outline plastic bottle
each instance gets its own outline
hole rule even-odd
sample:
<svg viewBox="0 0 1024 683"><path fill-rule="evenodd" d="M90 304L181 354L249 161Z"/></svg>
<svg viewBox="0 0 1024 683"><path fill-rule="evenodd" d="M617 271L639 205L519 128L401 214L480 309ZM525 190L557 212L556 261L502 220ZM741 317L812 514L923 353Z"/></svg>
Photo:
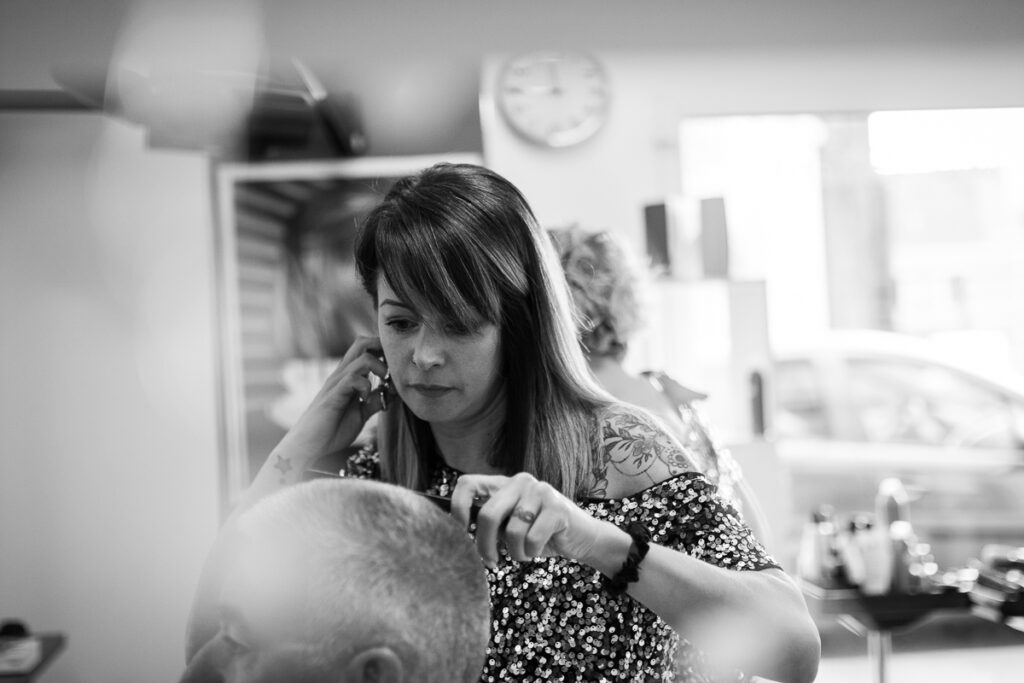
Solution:
<svg viewBox="0 0 1024 683"><path fill-rule="evenodd" d="M846 530L838 534L836 541L837 550L846 581L851 586L861 586L865 580L866 574L865 562L858 534L862 534L871 527L870 521L862 516L857 516L850 520Z"/></svg>
<svg viewBox="0 0 1024 683"><path fill-rule="evenodd" d="M914 552L917 545L917 539L910 522L905 520L896 520L890 526L890 540L892 545L893 563L891 589L893 593L906 594L917 592L921 587L918 578L910 569L916 560Z"/></svg>
<svg viewBox="0 0 1024 683"><path fill-rule="evenodd" d="M903 521L910 522L909 497L901 480L897 478L886 478L880 482L876 496L875 509L876 527L882 527L886 529L895 521Z"/></svg>
<svg viewBox="0 0 1024 683"><path fill-rule="evenodd" d="M886 478L880 482L875 501L875 523L872 532L864 535L862 539L862 546L865 562L865 580L861 586L864 594L877 595L907 590L907 550L913 534L910 520L909 497L901 480L897 478Z"/></svg>
<svg viewBox="0 0 1024 683"><path fill-rule="evenodd" d="M890 592L892 581L893 556L892 547L888 526L877 524L877 518L873 524L870 520L861 523L854 536L863 561L864 574L860 586L860 591L866 595L882 595Z"/></svg>
<svg viewBox="0 0 1024 683"><path fill-rule="evenodd" d="M813 512L810 522L805 523L798 560L798 573L804 579L821 586L832 587L840 583L840 564L836 544L836 529L832 507L823 505Z"/></svg>

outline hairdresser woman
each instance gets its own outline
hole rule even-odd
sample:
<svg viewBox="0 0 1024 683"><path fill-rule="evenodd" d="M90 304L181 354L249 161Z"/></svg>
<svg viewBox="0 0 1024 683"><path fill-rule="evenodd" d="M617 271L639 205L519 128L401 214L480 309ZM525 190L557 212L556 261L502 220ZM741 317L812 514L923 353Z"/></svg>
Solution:
<svg viewBox="0 0 1024 683"><path fill-rule="evenodd" d="M440 164L398 182L363 224L356 246L358 272L377 309L379 337L361 338L352 346L300 420L273 451L246 495L249 502L300 479L302 471L322 455L350 445L370 415L381 410L377 441L349 460L348 476L372 477L452 498L453 515L472 532L488 572L493 620L483 681L510 680L702 681L757 676L796 683L814 680L820 651L817 633L800 594L704 476L688 469L689 458L645 411L615 401L595 384L576 338L567 287L552 246L519 191L501 176L478 166ZM473 502L481 506L474 527L469 518Z"/></svg>

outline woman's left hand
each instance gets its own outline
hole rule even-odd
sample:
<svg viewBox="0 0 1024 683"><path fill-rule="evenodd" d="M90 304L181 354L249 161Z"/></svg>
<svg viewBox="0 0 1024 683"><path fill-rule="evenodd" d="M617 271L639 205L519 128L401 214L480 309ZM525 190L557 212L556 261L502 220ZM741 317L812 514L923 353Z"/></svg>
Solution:
<svg viewBox="0 0 1024 683"><path fill-rule="evenodd" d="M480 507L476 520L476 542L481 556L487 566L494 567L497 563L499 541L503 541L510 556L516 561L527 561L538 557L557 555L582 562L593 550L604 523L588 514L550 485L523 472L511 477L500 475L461 475L452 495L452 514L461 525L468 528L470 521L470 507L476 502Z"/></svg>

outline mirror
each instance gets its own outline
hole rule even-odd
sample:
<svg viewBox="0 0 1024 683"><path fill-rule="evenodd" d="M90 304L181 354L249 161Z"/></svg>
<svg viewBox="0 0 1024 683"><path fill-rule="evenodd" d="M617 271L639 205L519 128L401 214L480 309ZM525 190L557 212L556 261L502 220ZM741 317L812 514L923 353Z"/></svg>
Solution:
<svg viewBox="0 0 1024 683"><path fill-rule="evenodd" d="M247 486L272 449L307 406L356 335L375 334L377 316L357 277L352 251L359 223L398 178L442 160L480 163L477 155L450 155L443 158L430 156L388 157L253 164L223 164L217 169L219 226L216 252L221 355L222 467L227 489L224 493L229 507Z"/></svg>

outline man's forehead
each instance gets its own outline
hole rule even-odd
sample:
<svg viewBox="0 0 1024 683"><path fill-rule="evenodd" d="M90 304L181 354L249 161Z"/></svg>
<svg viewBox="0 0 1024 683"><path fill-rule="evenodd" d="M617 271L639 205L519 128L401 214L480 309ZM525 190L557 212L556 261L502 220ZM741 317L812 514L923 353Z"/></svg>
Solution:
<svg viewBox="0 0 1024 683"><path fill-rule="evenodd" d="M224 616L258 628L278 622L290 622L302 608L307 580L301 559L285 545L277 543L255 542L249 540L241 546L229 563L222 587L220 602Z"/></svg>
<svg viewBox="0 0 1024 683"><path fill-rule="evenodd" d="M297 546L275 535L266 535L250 534L239 548L231 570L241 579L267 586L272 586L293 581L302 573L303 565L301 554Z"/></svg>

